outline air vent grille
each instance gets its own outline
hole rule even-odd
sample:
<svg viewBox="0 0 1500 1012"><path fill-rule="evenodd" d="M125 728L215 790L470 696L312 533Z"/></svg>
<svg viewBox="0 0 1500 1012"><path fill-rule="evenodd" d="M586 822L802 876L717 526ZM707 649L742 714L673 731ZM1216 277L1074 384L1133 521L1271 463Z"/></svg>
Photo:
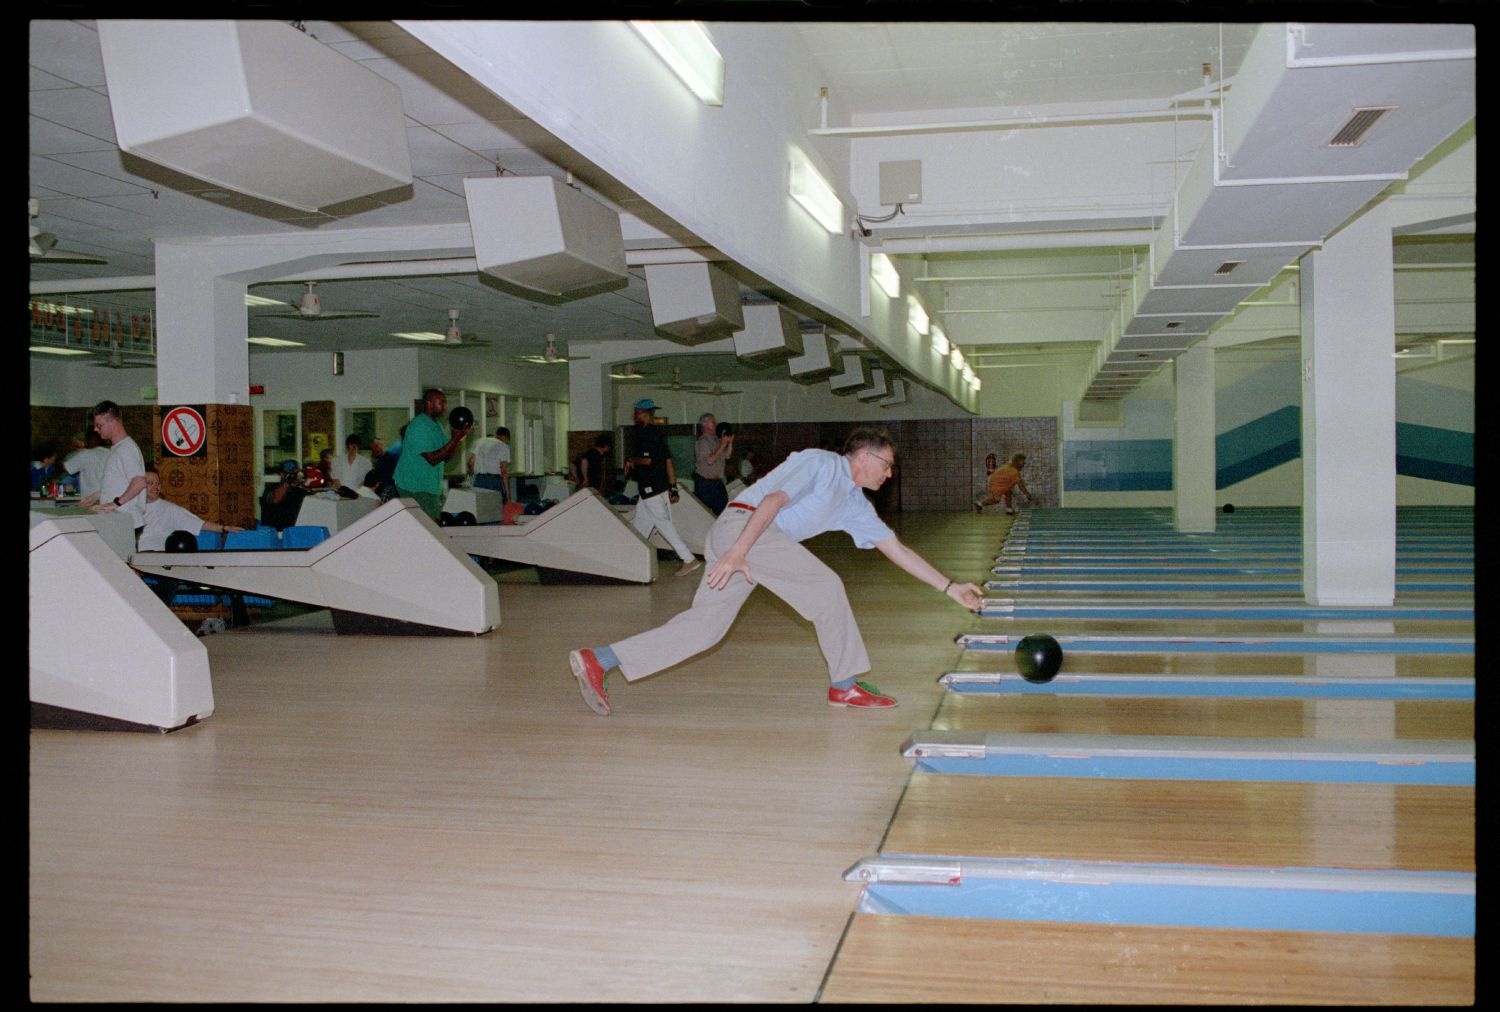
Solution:
<svg viewBox="0 0 1500 1012"><path fill-rule="evenodd" d="M1355 109L1353 114L1328 143L1329 147L1356 147L1375 123L1387 113L1392 111L1397 107L1366 107Z"/></svg>

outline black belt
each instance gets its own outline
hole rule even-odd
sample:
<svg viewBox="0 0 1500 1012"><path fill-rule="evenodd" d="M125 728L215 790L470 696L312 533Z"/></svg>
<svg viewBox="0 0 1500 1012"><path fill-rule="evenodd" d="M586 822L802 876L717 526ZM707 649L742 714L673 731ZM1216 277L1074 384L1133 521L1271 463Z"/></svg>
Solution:
<svg viewBox="0 0 1500 1012"><path fill-rule="evenodd" d="M714 482L723 482L723 477L713 478L702 475L696 472L694 472L693 478L700 480Z"/></svg>

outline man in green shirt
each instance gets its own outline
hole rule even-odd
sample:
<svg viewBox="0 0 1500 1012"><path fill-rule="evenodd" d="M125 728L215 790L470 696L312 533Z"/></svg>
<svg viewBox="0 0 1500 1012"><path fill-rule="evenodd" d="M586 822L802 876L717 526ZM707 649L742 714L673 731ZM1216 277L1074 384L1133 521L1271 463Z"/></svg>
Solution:
<svg viewBox="0 0 1500 1012"><path fill-rule="evenodd" d="M423 393L423 412L408 423L401 453L395 469L394 480L398 496L414 499L426 514L435 520L439 519L444 499L443 475L445 463L457 452L470 428L454 429L451 436L445 437L438 421L446 411L446 396L441 389L429 388Z"/></svg>

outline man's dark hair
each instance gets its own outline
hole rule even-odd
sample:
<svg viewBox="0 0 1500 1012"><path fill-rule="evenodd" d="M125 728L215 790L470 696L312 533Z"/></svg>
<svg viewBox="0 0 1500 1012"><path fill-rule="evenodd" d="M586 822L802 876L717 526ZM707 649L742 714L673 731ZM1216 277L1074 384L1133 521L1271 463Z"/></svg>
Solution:
<svg viewBox="0 0 1500 1012"><path fill-rule="evenodd" d="M596 448L611 448L613 444L613 435L608 432L603 432L594 438L593 445Z"/></svg>
<svg viewBox="0 0 1500 1012"><path fill-rule="evenodd" d="M107 415L116 419L120 418L120 409L119 405L111 400L104 400L97 403L91 412L91 419L101 415Z"/></svg>
<svg viewBox="0 0 1500 1012"><path fill-rule="evenodd" d="M496 428L494 431L494 438L500 438L502 437L509 438L511 434L508 427L501 426Z"/></svg>
<svg viewBox="0 0 1500 1012"><path fill-rule="evenodd" d="M357 448L362 445L361 437L357 434L351 434L346 437L345 446L347 448L352 445Z"/></svg>
<svg viewBox="0 0 1500 1012"><path fill-rule="evenodd" d="M846 441L843 451L844 456L850 455L859 450L869 448L882 449L895 446L887 431L883 430L861 427L851 432Z"/></svg>

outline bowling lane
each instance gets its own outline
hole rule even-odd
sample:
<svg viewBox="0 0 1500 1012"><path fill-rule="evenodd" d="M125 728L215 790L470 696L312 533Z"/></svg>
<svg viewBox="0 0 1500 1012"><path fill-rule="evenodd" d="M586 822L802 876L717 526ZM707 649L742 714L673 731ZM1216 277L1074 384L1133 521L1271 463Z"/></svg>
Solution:
<svg viewBox="0 0 1500 1012"><path fill-rule="evenodd" d="M1387 736L1397 739L1468 739L1474 736L1474 706L1473 701L1348 699L1123 698L1073 697L1039 694L1003 696L950 694L930 726L936 730L1028 734L1213 735L1225 737L1309 738L1359 740Z"/></svg>
<svg viewBox="0 0 1500 1012"><path fill-rule="evenodd" d="M1474 677L1475 661L1473 653L1418 655L1365 654L1349 655L1288 653L1284 654L1208 653L1072 653L1065 653L1062 670L1066 674L1107 673L1135 674L1327 676L1390 676L1402 678L1441 677ZM1011 655L1007 652L966 650L958 657L954 671L1015 671Z"/></svg>
<svg viewBox="0 0 1500 1012"><path fill-rule="evenodd" d="M880 849L883 856L922 855L1176 864L1471 872L1475 871L1475 792L1470 788L1377 784L958 776L914 772Z"/></svg>
<svg viewBox="0 0 1500 1012"><path fill-rule="evenodd" d="M1110 673L1141 674L1223 675L1368 676L1385 675L1406 678L1435 677L1474 677L1474 654L1357 654L1351 655L1284 653L1159 653L1102 651L1065 653L1062 670L1065 674ZM1003 651L964 650L956 660L954 671L1015 671L1011 655Z"/></svg>
<svg viewBox="0 0 1500 1012"><path fill-rule="evenodd" d="M1068 618L1012 618L986 617L978 623L980 633L1022 636L1036 632L1044 632L1060 640L1067 636L1156 636L1165 638L1188 637L1253 637L1277 635L1392 636L1403 638L1440 637L1463 637L1473 640L1474 620L1369 620L1353 619L1332 621L1263 619L1245 620L1226 619Z"/></svg>
<svg viewBox="0 0 1500 1012"><path fill-rule="evenodd" d="M1474 1000L1474 939L1457 938L1060 923L1013 920L888 916L860 913L851 918L835 964L820 992L820 1002L872 1003L1141 1004L1227 1004L1466 1005Z"/></svg>

